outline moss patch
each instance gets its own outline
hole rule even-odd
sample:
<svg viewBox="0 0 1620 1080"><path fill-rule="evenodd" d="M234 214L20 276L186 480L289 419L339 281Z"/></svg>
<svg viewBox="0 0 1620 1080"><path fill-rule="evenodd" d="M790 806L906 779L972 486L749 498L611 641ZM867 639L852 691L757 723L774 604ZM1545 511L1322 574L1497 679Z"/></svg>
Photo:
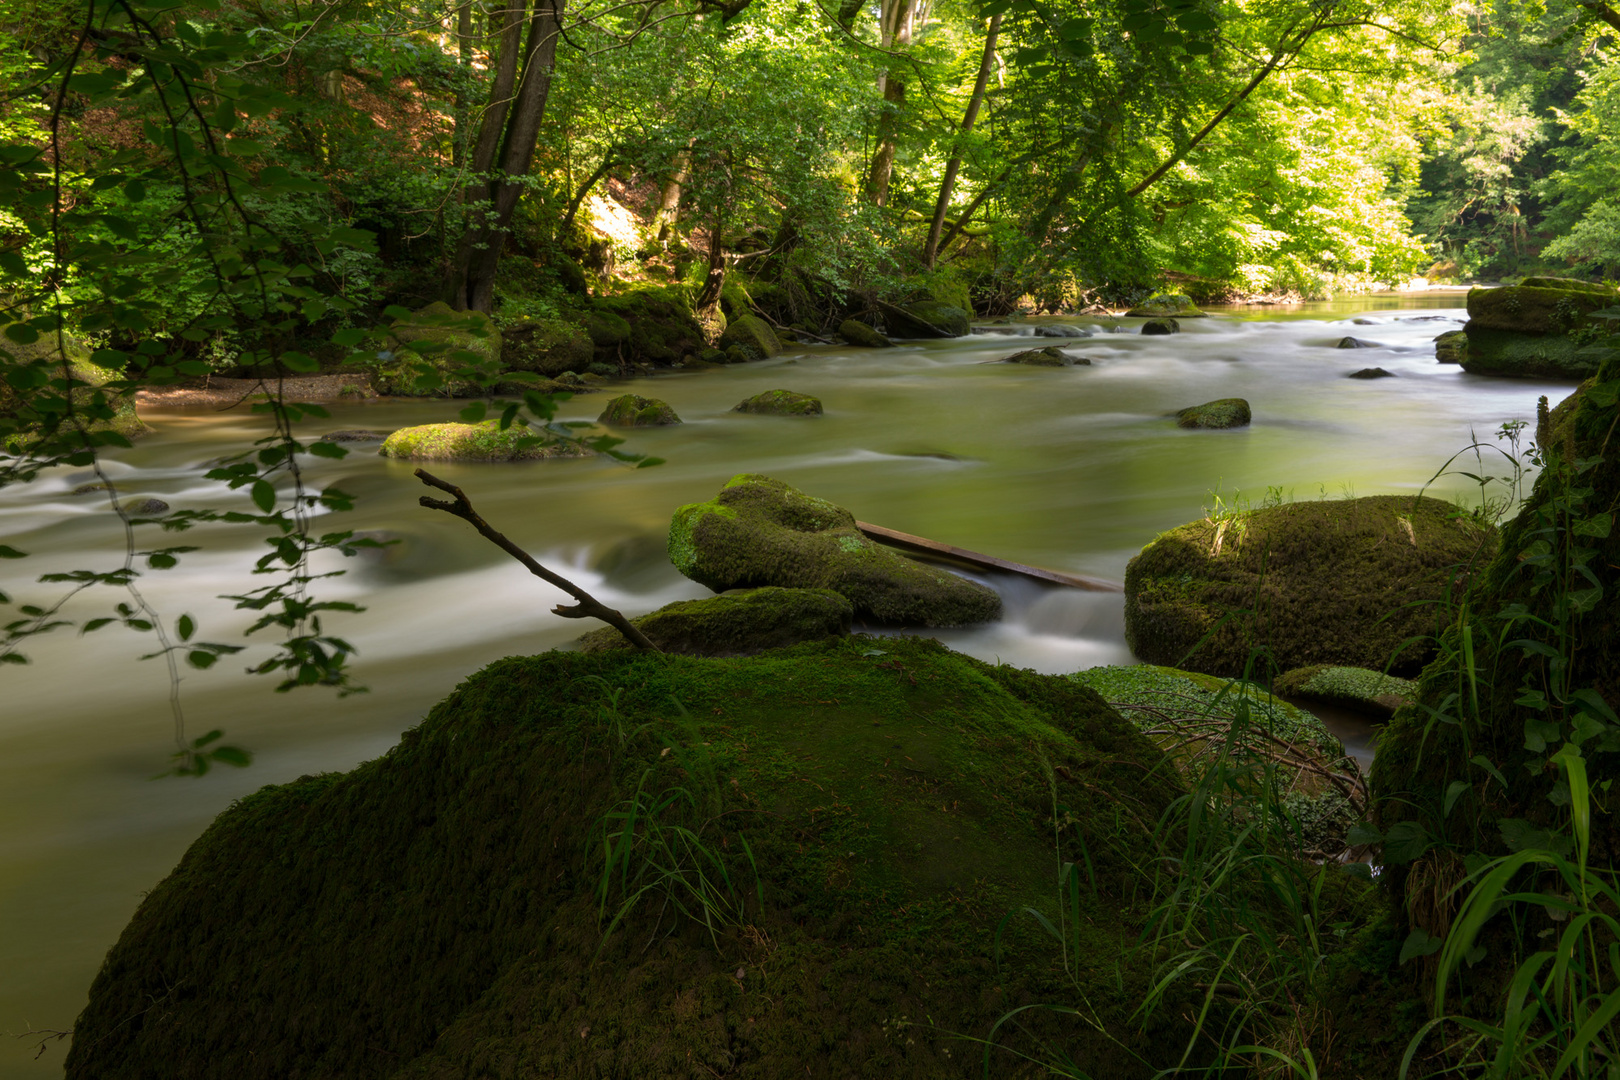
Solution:
<svg viewBox="0 0 1620 1080"><path fill-rule="evenodd" d="M1179 410L1175 415L1178 426L1185 428L1226 429L1250 425L1252 418L1250 404L1243 398L1226 398Z"/></svg>
<svg viewBox="0 0 1620 1080"><path fill-rule="evenodd" d="M915 562L868 540L857 528L849 511L768 477L746 474L732 478L714 500L680 507L673 516L669 537L670 558L683 574L717 591L771 585L795 588L829 588L853 602L858 617L899 624L946 626L985 621L1000 617L1000 598L992 590L932 566Z"/></svg>
<svg viewBox="0 0 1620 1080"><path fill-rule="evenodd" d="M67 1061L67 1077L416 1077L793 1077L939 1078L980 1076L981 1046L956 1037L987 1037L997 1018L1026 1003L1085 1001L1108 1033L1037 1010L996 1037L1021 1052L1058 1045L1094 1075L1146 1077L1178 1059L1197 1000L1190 989L1144 1026L1129 1016L1150 975L1117 963L1145 913L1132 898L1152 825L1181 790L1154 747L1089 691L1067 680L981 664L928 641L857 638L741 660L569 652L499 661L463 684L385 756L348 774L311 777L255 793L225 812L142 904L96 980ZM692 828L732 874L744 918L711 938L652 892L605 943L597 917L601 822L639 788L651 794L685 788L693 805L664 823ZM1083 855L1097 886L1081 895L1073 982L1033 918L1001 919L1027 905L1059 919L1051 882L1058 865ZM1053 800L1066 808L1054 834ZM991 1060L1018 1069L1008 1050Z"/></svg>
<svg viewBox="0 0 1620 1080"><path fill-rule="evenodd" d="M1495 531L1459 514L1453 505L1430 498L1375 496L1356 499L1287 504L1221 519L1196 521L1163 534L1129 562L1126 579L1126 639L1141 660L1229 676L1243 673L1254 649L1264 648L1280 670L1326 663L1380 669L1399 651L1395 673L1412 674L1432 653L1432 643L1402 644L1440 631L1436 602L1495 553Z"/></svg>
<svg viewBox="0 0 1620 1080"><path fill-rule="evenodd" d="M1189 318L1207 317L1207 313L1202 312L1187 295L1177 293L1160 293L1152 296L1133 307L1125 313L1127 317L1153 318L1158 317Z"/></svg>
<svg viewBox="0 0 1620 1080"><path fill-rule="evenodd" d="M769 390L756 395L738 404L732 411L772 415L823 416L823 408L820 400L812 396L784 390Z"/></svg>
<svg viewBox="0 0 1620 1080"><path fill-rule="evenodd" d="M719 347L729 352L734 349L740 350L749 361L769 358L781 354L782 346L773 329L760 317L750 314L743 314L730 322L718 342Z"/></svg>
<svg viewBox="0 0 1620 1080"><path fill-rule="evenodd" d="M1314 665L1289 671L1274 680L1273 687L1276 692L1287 696L1331 704L1376 716L1389 717L1399 706L1408 702L1415 689L1415 683L1379 671L1355 667L1327 665Z"/></svg>
<svg viewBox="0 0 1620 1080"><path fill-rule="evenodd" d="M886 322L891 333L899 337L928 338L964 336L970 332L971 311L935 300L923 300L900 307L888 306L884 308Z"/></svg>
<svg viewBox="0 0 1620 1080"><path fill-rule="evenodd" d="M1500 288L1476 288L1469 291L1467 303L1471 329L1490 329L1523 333L1563 335L1590 323L1589 313L1620 301L1620 293L1612 289L1585 287L1577 289L1523 285ZM1557 279L1542 278L1531 281L1550 282Z"/></svg>
<svg viewBox="0 0 1620 1080"><path fill-rule="evenodd" d="M373 385L380 394L463 394L479 388L473 374L493 377L501 368L502 336L489 316L477 311L457 312L444 302L435 302L390 325L389 335L392 357L381 361L372 375Z"/></svg>
<svg viewBox="0 0 1620 1080"><path fill-rule="evenodd" d="M843 320L838 327L838 333L849 344L862 347L881 348L894 347L894 342L866 323L852 318Z"/></svg>
<svg viewBox="0 0 1620 1080"><path fill-rule="evenodd" d="M660 650L686 655L713 656L746 655L800 643L848 634L854 610L848 599L830 590L772 588L768 587L669 604L650 614L631 620ZM583 652L632 647L618 630L608 627L590 632L578 639Z"/></svg>
<svg viewBox="0 0 1620 1080"><path fill-rule="evenodd" d="M592 456L590 450L571 443L544 443L527 429L514 426L501 431L498 420L489 420L475 425L453 423L422 425L397 430L387 437L379 451L382 457L424 461L497 462Z"/></svg>
<svg viewBox="0 0 1620 1080"><path fill-rule="evenodd" d="M528 320L504 331L501 359L507 369L554 377L566 371L582 371L593 362L595 355L593 339L578 325L558 319Z"/></svg>
<svg viewBox="0 0 1620 1080"><path fill-rule="evenodd" d="M1005 357L1000 362L1004 363L1048 367L1065 367L1077 365L1088 365L1092 362L1086 357L1074 357L1054 345L1045 348L1026 350Z"/></svg>
<svg viewBox="0 0 1620 1080"><path fill-rule="evenodd" d="M1465 371L1475 374L1525 378L1584 379L1596 373L1597 361L1581 354L1580 345L1567 335L1527 333L1489 328L1470 322L1465 329L1466 343L1459 361Z"/></svg>

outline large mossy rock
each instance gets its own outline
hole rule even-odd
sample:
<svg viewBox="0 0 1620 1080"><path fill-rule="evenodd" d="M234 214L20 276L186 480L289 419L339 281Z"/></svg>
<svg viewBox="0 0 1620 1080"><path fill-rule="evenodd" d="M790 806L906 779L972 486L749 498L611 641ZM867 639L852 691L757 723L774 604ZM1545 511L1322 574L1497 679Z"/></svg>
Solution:
<svg viewBox="0 0 1620 1080"><path fill-rule="evenodd" d="M933 338L966 336L971 330L971 311L935 300L922 300L901 306L883 304L882 308L888 329L894 336L905 338Z"/></svg>
<svg viewBox="0 0 1620 1080"><path fill-rule="evenodd" d="M1470 320L1465 326L1466 347L1460 361L1465 371L1477 374L1531 378L1584 379L1596 373L1597 358L1583 353L1580 333L1592 325L1592 312L1620 303L1620 291L1557 278L1530 278L1524 285L1499 288L1476 288L1469 291L1467 303Z"/></svg>
<svg viewBox="0 0 1620 1080"><path fill-rule="evenodd" d="M717 342L719 348L728 352L734 348L741 350L747 360L760 360L780 355L783 346L771 326L757 315L744 314L729 322L726 329Z"/></svg>
<svg viewBox="0 0 1620 1080"><path fill-rule="evenodd" d="M844 596L830 590L765 587L700 599L674 602L651 613L631 620L662 652L701 656L738 656L849 634L854 608ZM606 627L581 636L581 650L588 652L634 647L616 628Z"/></svg>
<svg viewBox="0 0 1620 1080"><path fill-rule="evenodd" d="M1605 715L1620 709L1620 533L1612 524L1620 499L1620 461L1613 449L1620 412L1620 338L1613 338L1600 374L1543 419L1537 438L1548 460L1516 517L1503 527L1499 552L1444 631L1437 659L1423 670L1412 705L1399 709L1381 734L1371 776L1378 827L1387 835L1406 822L1405 835L1434 840L1432 850L1385 848L1394 888L1432 889L1468 851L1496 855L1527 847L1573 847L1568 827L1570 795L1564 771L1549 759L1568 744L1582 752L1591 798L1589 866L1620 866L1620 728ZM1553 923L1538 912L1523 933L1525 942L1544 942L1571 923ZM1444 932L1430 917L1418 920L1431 934ZM1512 955L1492 944L1493 964Z"/></svg>
<svg viewBox="0 0 1620 1080"><path fill-rule="evenodd" d="M684 288L644 286L622 293L594 300L590 311L581 317L584 328L598 348L599 357L609 362L643 363L658 366L671 366L707 347L703 331L692 312L690 296Z"/></svg>
<svg viewBox="0 0 1620 1080"><path fill-rule="evenodd" d="M850 344L861 347L878 348L887 348L894 347L894 343L867 323L851 318L843 320L838 327L838 334Z"/></svg>
<svg viewBox="0 0 1620 1080"><path fill-rule="evenodd" d="M478 424L450 423L422 425L397 430L387 436L378 452L381 456L414 461L499 462L592 456L591 451L574 443L551 442L538 438L526 428L512 426L502 431L497 420L488 420Z"/></svg>
<svg viewBox="0 0 1620 1080"><path fill-rule="evenodd" d="M598 423L614 426L639 427L676 425L682 422L671 406L660 400L633 394L625 394L610 400L598 418Z"/></svg>
<svg viewBox="0 0 1620 1080"><path fill-rule="evenodd" d="M765 415L820 416L824 413L822 402L813 396L785 390L769 390L750 397L734 407L732 411Z"/></svg>
<svg viewBox="0 0 1620 1080"><path fill-rule="evenodd" d="M595 360L595 343L587 331L573 323L555 319L531 320L511 327L503 332L501 360L507 370L530 372L553 378L566 371L584 371Z"/></svg>
<svg viewBox="0 0 1620 1080"><path fill-rule="evenodd" d="M478 311L456 311L443 302L435 302L390 325L388 339L390 354L380 359L371 379L378 393L399 395L440 394L453 396L479 391L478 377L493 378L501 368L502 337L490 316Z"/></svg>
<svg viewBox="0 0 1620 1080"><path fill-rule="evenodd" d="M1272 682L1275 692L1284 696L1336 706L1376 717L1389 718L1398 707L1409 702L1415 688L1412 681L1367 668L1327 665L1315 665L1286 671Z"/></svg>
<svg viewBox="0 0 1620 1080"><path fill-rule="evenodd" d="M994 620L1001 615L1000 597L992 590L938 568L909 559L868 539L858 528L850 511L764 475L745 474L733 477L713 500L679 507L672 518L668 553L679 572L716 591L772 585L793 588L829 588L853 602L857 617L886 623L928 626L951 626Z"/></svg>
<svg viewBox="0 0 1620 1080"><path fill-rule="evenodd" d="M1175 415L1178 426L1191 429L1226 429L1247 426L1252 422L1251 406L1245 398L1226 398L1179 410Z"/></svg>
<svg viewBox="0 0 1620 1080"><path fill-rule="evenodd" d="M1160 293L1143 300L1125 313L1126 317L1138 317L1147 318L1168 317L1178 319L1207 317L1207 313L1200 310L1188 296L1178 293Z"/></svg>
<svg viewBox="0 0 1620 1080"><path fill-rule="evenodd" d="M1452 504L1427 497L1376 496L1290 504L1250 511L1217 521L1204 518L1160 535L1128 564L1125 582L1125 634L1138 659L1224 676L1242 675L1255 650L1264 648L1281 671L1320 663L1383 669L1395 655L1394 674L1412 674L1434 653L1429 637L1441 629L1438 603L1495 553L1495 530L1460 515Z"/></svg>
<svg viewBox="0 0 1620 1080"><path fill-rule="evenodd" d="M982 1076L982 1043L998 1020L1028 1003L1085 1001L1089 1024L1037 1008L995 1032L1003 1063L1058 1048L1094 1076L1144 1080L1180 1060L1202 992L1179 988L1146 1024L1131 1014L1150 989L1151 966L1116 962L1141 930L1143 867L1155 865L1152 826L1183 789L1154 746L1091 692L1065 679L981 663L922 639L853 638L739 660L570 651L501 660L465 681L387 754L348 773L312 776L257 791L223 813L140 905L94 982L65 1064L68 1079L250 1080L511 1077L582 1078L803 1077L933 1080ZM664 890L657 872L675 827L688 827L731 877L718 896L742 921L716 922L713 937L677 906L698 910L689 893ZM669 796L667 810L638 819L627 865L609 871L602 917L603 843L622 833L626 808ZM1054 869L1070 862L1087 867L1074 923L1058 913ZM603 935L627 890L651 886L627 918ZM1065 927L1072 953L1050 940L1026 907ZM718 878L714 864L676 857L669 869Z"/></svg>
<svg viewBox="0 0 1620 1080"><path fill-rule="evenodd" d="M13 361L22 365L41 365L45 379L61 383L51 394L59 399L64 392L76 408L103 413L103 417L90 424L91 432L109 432L126 439L133 439L145 433L148 427L137 416L134 392L109 389L109 384L123 377L121 371L95 363L91 349L75 334L63 333L59 339L55 333L42 333L32 342L24 344L0 336L0 348L9 353ZM39 430L29 418L42 415L25 408L16 388L0 379L0 414L21 427L22 433L8 439L0 448L17 453L29 444L29 433ZM62 362L65 351L68 369L73 385L63 378ZM27 314L15 312L0 315L0 322Z"/></svg>

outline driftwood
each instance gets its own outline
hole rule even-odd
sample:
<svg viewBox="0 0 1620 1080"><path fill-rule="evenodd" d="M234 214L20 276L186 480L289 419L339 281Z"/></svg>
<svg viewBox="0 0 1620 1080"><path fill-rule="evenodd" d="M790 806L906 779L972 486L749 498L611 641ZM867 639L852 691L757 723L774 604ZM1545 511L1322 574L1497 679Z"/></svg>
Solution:
<svg viewBox="0 0 1620 1080"><path fill-rule="evenodd" d="M534 575L574 596L579 603L571 606L557 605L552 609L554 614L567 618L596 618L611 625L639 649L656 653L661 651L636 627L618 611L607 607L573 583L545 568L521 548L487 523L474 509L462 490L419 468L413 472L425 485L439 489L453 496L454 503L425 496L419 498L420 505L459 517L468 522L482 535L522 564Z"/></svg>
<svg viewBox="0 0 1620 1080"><path fill-rule="evenodd" d="M1047 583L1100 592L1123 592L1123 585L1106 580L1071 574L1013 562L864 522L856 521L856 527L870 539L901 550L965 564L980 569L1011 573Z"/></svg>

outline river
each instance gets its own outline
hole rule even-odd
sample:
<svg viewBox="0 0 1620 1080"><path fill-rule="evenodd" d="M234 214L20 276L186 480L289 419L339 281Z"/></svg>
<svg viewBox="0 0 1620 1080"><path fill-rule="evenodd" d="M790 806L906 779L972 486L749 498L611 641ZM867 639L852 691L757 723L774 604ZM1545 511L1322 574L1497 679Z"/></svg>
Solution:
<svg viewBox="0 0 1620 1080"><path fill-rule="evenodd" d="M1109 332L1109 320L1063 320L1098 330L1090 340L1061 342L984 335L877 350L805 345L764 363L633 380L624 388L669 401L685 424L629 432L628 448L667 458L666 465L636 471L604 460L431 467L467 490L484 517L548 563L631 615L707 591L677 575L663 554L663 532L676 505L710 498L733 473L764 472L850 508L860 519L1016 561L1119 580L1130 557L1159 532L1200 516L1217 495L1225 503L1417 492L1452 453L1514 419L1533 420L1538 395L1559 401L1570 385L1473 377L1435 361L1430 339L1464 320L1459 292L1363 296L1329 303L1223 311L1168 338ZM331 519L332 527L388 531L402 544L322 568L349 572L319 585L319 595L365 604L363 615L334 617L328 628L358 645L357 673L372 691L340 700L322 689L275 695L268 680L241 671L265 646L185 677L183 699L192 735L218 727L257 755L249 770L219 769L200 779L150 779L164 767L172 727L163 666L136 661L152 640L112 626L85 637L63 629L30 645L31 665L0 671L0 1032L70 1028L103 956L139 902L218 812L257 786L351 766L381 753L464 676L500 656L564 647L588 626L549 614L561 597L451 517L420 508L411 467L362 450L341 461L309 460L312 475L360 497L357 510ZM995 578L1008 607L1004 622L937 635L965 653L1053 673L1127 661L1120 597ZM18 602L48 602L57 587L28 584L41 572L116 565L123 547L116 520L99 497L69 495L89 474L64 469L26 487L0 491L0 541L35 555L7 563L4 587ZM178 508L249 506L202 475L210 461L262 433L252 415L201 410L145 414L155 431L107 465L126 494L160 497ZM177 570L147 573L141 587L168 619L192 613L204 639L237 643L247 620L217 596L256 586L247 571L265 548L252 528L212 526L142 544L198 543ZM303 432L454 420L456 402L393 402L338 406ZM1166 413L1228 395L1250 399L1254 425L1230 432L1180 431ZM60 1076L63 1043L0 1039L0 1077ZM731 413L738 401L773 387L818 395L827 413L817 420ZM1045 369L981 363L1029 345L1056 343L1093 359L1092 367ZM564 404L563 419L593 420L607 396L595 393ZM89 619L119 599L109 590L78 597L70 613ZM1466 497L1471 482L1447 476L1430 492ZM1398 377L1365 381L1344 376L1373 365ZM1375 347L1344 351L1331 346L1352 333Z"/></svg>

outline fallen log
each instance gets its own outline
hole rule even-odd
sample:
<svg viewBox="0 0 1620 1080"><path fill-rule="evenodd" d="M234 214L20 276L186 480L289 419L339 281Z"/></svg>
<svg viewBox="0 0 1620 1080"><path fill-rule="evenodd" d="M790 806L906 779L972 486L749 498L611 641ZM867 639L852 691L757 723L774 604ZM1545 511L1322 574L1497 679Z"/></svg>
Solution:
<svg viewBox="0 0 1620 1080"><path fill-rule="evenodd" d="M1124 592L1121 584L1102 579L1056 571L1006 560L864 522L857 521L856 526L863 534L875 541L907 552L959 563L978 569L1015 574L1046 583L1100 592Z"/></svg>

